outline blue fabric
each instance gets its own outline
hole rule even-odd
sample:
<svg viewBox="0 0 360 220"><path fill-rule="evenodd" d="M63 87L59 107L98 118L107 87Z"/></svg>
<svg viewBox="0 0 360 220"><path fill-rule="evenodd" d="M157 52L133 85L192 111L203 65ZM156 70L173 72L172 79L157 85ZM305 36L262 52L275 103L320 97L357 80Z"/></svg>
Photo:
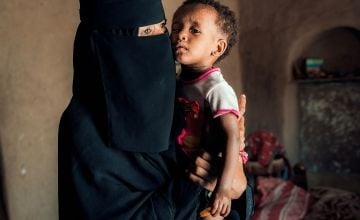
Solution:
<svg viewBox="0 0 360 220"><path fill-rule="evenodd" d="M254 201L253 190L251 186L249 184L241 197L236 201L235 202L238 206L238 213L240 218L237 218L240 220L249 220L254 212ZM231 220L236 220L238 219L236 218L228 218Z"/></svg>

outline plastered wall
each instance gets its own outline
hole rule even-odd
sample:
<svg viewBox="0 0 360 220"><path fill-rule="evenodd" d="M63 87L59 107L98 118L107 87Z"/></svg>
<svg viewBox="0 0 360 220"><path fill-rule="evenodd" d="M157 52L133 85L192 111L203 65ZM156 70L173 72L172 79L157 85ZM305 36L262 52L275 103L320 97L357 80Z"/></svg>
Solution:
<svg viewBox="0 0 360 220"><path fill-rule="evenodd" d="M334 0L323 0L314 2L310 0L299 1L279 0L271 1L271 4L258 0L250 1L240 0L239 9L241 28L240 58L243 87L248 99L246 119L248 132L260 129L271 130L279 137L287 149L290 159L294 162L298 161L298 114L297 83L292 80L292 64L301 55L303 49L307 47L317 36L327 30L337 27L349 27L360 28L360 19L358 11L360 10L360 2L355 0L338 1Z"/></svg>
<svg viewBox="0 0 360 220"><path fill-rule="evenodd" d="M0 40L1 44L0 55L0 141L3 159L5 194L9 218L15 220L46 220L57 219L57 128L60 115L67 104L71 90L72 60L72 48L74 33L78 15L78 2L67 0L35 0L31 1L20 0L16 1L0 1Z"/></svg>
<svg viewBox="0 0 360 220"><path fill-rule="evenodd" d="M248 99L246 119L248 133L260 129L265 129L274 132L285 146L291 163L303 162L306 167L306 161L300 161L299 142L299 112L298 83L292 80L292 65L302 55L303 49L308 47L319 35L328 30L339 27L350 27L360 30L360 2L355 0L347 0L343 1L329 0L314 1L306 0L302 1L276 0L270 3L258 0L250 1L240 0L239 7L240 21L242 25L240 35L242 40L240 44L240 58L243 87ZM349 189L359 189L351 183L360 183L359 175L352 177L353 182L349 181L349 176L331 173L308 173L309 185L325 185Z"/></svg>

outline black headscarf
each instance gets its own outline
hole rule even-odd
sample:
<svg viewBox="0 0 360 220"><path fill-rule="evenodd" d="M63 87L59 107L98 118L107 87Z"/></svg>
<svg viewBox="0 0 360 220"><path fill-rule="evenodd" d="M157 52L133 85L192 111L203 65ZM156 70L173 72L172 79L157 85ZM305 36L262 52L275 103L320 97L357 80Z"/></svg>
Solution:
<svg viewBox="0 0 360 220"><path fill-rule="evenodd" d="M128 151L141 152L159 152L167 149L173 115L173 104L175 89L175 69L168 34L144 37L137 37L138 27L158 23L165 19L163 8L160 0L80 0L80 12L81 22L75 42L74 61L74 96L86 102L98 111L93 115L99 123L104 140L109 146Z"/></svg>
<svg viewBox="0 0 360 220"><path fill-rule="evenodd" d="M95 25L100 25L108 27L134 28L152 24L158 23L165 18L163 8L160 0L80 0L80 15L81 21L86 21L90 22Z"/></svg>

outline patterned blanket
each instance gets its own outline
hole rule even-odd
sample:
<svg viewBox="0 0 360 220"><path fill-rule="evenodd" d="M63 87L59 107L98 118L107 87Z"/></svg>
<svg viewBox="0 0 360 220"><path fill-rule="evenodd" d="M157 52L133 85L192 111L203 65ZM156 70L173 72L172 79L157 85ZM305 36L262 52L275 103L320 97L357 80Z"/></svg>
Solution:
<svg viewBox="0 0 360 220"><path fill-rule="evenodd" d="M308 213L305 217L306 220L360 220L360 195L356 193L351 192L339 189L327 187L316 187L309 190L314 200L314 202L311 207Z"/></svg>
<svg viewBox="0 0 360 220"><path fill-rule="evenodd" d="M279 178L267 177L257 177L257 191L256 206L254 214L252 217L253 220L289 220L302 219L305 215L308 209L311 199L310 193L288 181Z"/></svg>
<svg viewBox="0 0 360 220"><path fill-rule="evenodd" d="M290 181L283 180L278 178L268 177L258 177L257 186L257 198L255 198L256 205L254 214L251 219L254 220L297 220L301 219L308 220L360 220L360 195L356 193L328 187L316 187L312 188L307 191L295 185Z"/></svg>

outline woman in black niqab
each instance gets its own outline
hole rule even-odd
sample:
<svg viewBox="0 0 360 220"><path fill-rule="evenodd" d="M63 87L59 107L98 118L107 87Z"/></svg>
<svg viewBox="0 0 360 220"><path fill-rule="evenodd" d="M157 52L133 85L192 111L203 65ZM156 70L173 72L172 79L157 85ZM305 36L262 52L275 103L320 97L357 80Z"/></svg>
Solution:
<svg viewBox="0 0 360 220"><path fill-rule="evenodd" d="M173 168L176 162L174 149L171 144L170 134L174 110L175 70L168 34L144 37L137 36L139 27L158 23L165 19L161 0L80 0L80 22L76 35L74 46L74 67L73 96L61 119L59 131L59 219L175 219L188 219L194 217L192 211L194 206L192 198L182 200L190 208L182 207L182 213L177 213L174 204L174 189ZM184 187L189 187L198 193L198 187L190 183ZM178 187L176 193L182 194Z"/></svg>

